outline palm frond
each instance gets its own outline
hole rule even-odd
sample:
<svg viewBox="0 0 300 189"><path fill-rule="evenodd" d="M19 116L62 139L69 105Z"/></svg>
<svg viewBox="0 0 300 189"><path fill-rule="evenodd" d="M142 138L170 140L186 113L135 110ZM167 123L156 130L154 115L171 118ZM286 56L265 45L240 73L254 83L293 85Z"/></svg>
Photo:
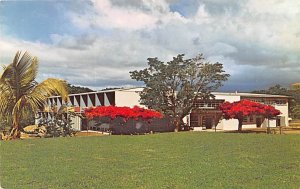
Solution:
<svg viewBox="0 0 300 189"><path fill-rule="evenodd" d="M1 90L0 97L0 114L2 115L6 114L11 113L11 111L13 106L12 104L14 103L15 99L14 100L14 95L12 95L12 90L10 86L4 81L0 81L0 92Z"/></svg>
<svg viewBox="0 0 300 189"><path fill-rule="evenodd" d="M33 110L37 110L38 108L38 104L34 101L28 96L24 95L16 102L12 110L13 120L13 124L18 124L20 120L25 118L29 111L30 113Z"/></svg>
<svg viewBox="0 0 300 189"><path fill-rule="evenodd" d="M60 95L64 101L67 101L68 99L67 83L63 80L51 78L48 78L48 79L42 82L35 87L30 94L28 94L30 97L36 99L37 102L40 102L45 103L47 98L50 96L56 95Z"/></svg>
<svg viewBox="0 0 300 189"><path fill-rule="evenodd" d="M21 76L22 78L20 80L20 89L22 92L22 93L26 92L31 91L31 90L36 84L35 80L37 75L38 69L38 61L36 57L31 60L31 64L28 66L26 72L25 70L22 76Z"/></svg>

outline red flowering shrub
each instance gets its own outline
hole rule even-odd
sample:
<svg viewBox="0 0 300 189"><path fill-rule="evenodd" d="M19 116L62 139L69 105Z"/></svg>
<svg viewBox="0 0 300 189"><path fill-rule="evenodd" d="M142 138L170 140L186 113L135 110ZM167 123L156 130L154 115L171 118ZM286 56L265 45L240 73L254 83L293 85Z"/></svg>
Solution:
<svg viewBox="0 0 300 189"><path fill-rule="evenodd" d="M136 119L141 118L145 120L146 119L157 118L161 118L163 117L161 113L156 111L142 108L135 106L132 108L126 107L106 106L97 106L99 107L94 107L86 109L84 113L88 119L92 119L98 117L109 117L112 119L114 119L118 117L121 117L127 120L127 119L131 118Z"/></svg>
<svg viewBox="0 0 300 189"><path fill-rule="evenodd" d="M243 100L231 103L227 102L223 103L220 107L220 109L223 113L224 118L227 119L238 119L239 121L239 125L238 130L241 131L242 127L243 118L247 116L256 115L260 115L264 117L265 118L272 118L280 114L280 111L276 109L272 106L259 103L247 100Z"/></svg>

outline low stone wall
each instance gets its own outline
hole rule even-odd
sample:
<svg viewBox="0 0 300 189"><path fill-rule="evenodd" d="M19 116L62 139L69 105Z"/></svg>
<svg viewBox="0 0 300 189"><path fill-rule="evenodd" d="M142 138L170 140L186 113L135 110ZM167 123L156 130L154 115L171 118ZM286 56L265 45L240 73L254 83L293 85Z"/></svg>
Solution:
<svg viewBox="0 0 300 189"><path fill-rule="evenodd" d="M134 119L129 119L127 120L121 117L118 117L114 119L113 120L108 117L99 117L88 121L88 129L100 131L107 131L118 135L122 134L126 135L135 134L142 134L154 132L173 132L175 128L175 126L171 123L169 119L165 118L158 119L158 118L151 119L147 120L140 119L140 118L136 120Z"/></svg>

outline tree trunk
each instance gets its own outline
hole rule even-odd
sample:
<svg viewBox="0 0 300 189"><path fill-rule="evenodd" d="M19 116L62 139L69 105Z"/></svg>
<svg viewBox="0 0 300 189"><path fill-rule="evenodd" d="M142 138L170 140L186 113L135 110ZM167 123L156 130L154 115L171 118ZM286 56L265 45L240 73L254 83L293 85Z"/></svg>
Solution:
<svg viewBox="0 0 300 189"><path fill-rule="evenodd" d="M179 120L175 118L174 122L175 128L174 132L179 132L180 130L180 124Z"/></svg>
<svg viewBox="0 0 300 189"><path fill-rule="evenodd" d="M175 128L175 130L173 131L177 132L181 131L182 126L181 128L181 126L184 124L183 119L184 118L175 118L174 122Z"/></svg>
<svg viewBox="0 0 300 189"><path fill-rule="evenodd" d="M238 124L238 132L241 132L242 130L243 119L238 119L239 123Z"/></svg>

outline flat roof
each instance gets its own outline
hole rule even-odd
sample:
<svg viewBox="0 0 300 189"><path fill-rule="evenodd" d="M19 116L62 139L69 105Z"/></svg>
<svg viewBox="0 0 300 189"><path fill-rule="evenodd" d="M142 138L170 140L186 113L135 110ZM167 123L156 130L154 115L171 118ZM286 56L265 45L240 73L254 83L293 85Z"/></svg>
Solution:
<svg viewBox="0 0 300 189"><path fill-rule="evenodd" d="M130 88L126 88L112 89L103 90L88 92L83 93L69 94L68 96L86 95L91 94L101 93L114 92L118 91L131 92L139 92L143 90L143 88L141 87L135 87ZM51 96L47 98L51 98L62 97L58 95L56 96Z"/></svg>
<svg viewBox="0 0 300 189"><path fill-rule="evenodd" d="M291 97L283 95L279 95L265 94L250 93L246 93L232 92L212 92L213 95L217 95L232 96L250 97L267 98L275 97L278 98L291 98Z"/></svg>
<svg viewBox="0 0 300 189"><path fill-rule="evenodd" d="M291 98L290 96L280 95L265 94L249 93L231 92L212 92L211 94L215 95L232 96L250 97L265 98ZM143 89L143 87L134 87L130 88L124 88L114 89L102 90L90 92L83 93L69 94L69 96L86 95L90 94L103 93L120 91L129 92L141 92ZM59 97L61 96L51 96L48 98L52 98Z"/></svg>

